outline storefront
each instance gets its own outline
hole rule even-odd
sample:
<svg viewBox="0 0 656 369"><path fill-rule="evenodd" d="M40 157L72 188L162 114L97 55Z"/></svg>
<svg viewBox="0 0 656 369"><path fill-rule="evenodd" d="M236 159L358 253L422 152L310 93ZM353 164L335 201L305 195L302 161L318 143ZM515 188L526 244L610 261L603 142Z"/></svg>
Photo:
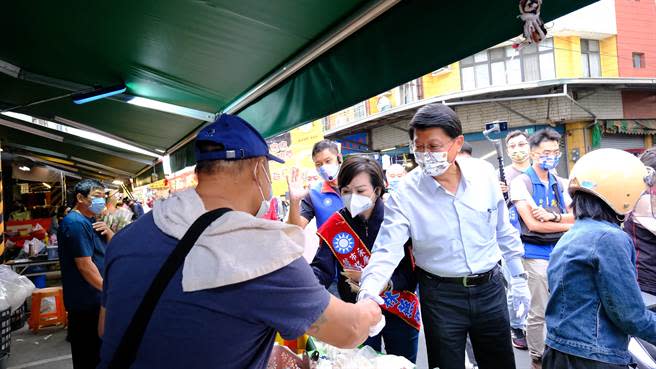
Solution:
<svg viewBox="0 0 656 369"><path fill-rule="evenodd" d="M607 120L603 122L602 129L603 132L600 143L600 148L613 148L627 151L638 154L649 148L653 145L653 135L656 134L656 120L647 119L643 120L633 119L635 120Z"/></svg>

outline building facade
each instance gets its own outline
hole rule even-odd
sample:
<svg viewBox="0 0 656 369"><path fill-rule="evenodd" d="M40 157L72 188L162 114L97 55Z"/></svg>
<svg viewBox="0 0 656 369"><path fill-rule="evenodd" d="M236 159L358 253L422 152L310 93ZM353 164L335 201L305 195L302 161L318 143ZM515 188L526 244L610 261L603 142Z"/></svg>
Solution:
<svg viewBox="0 0 656 369"><path fill-rule="evenodd" d="M641 0L603 0L548 24L549 37L538 45L517 45L519 38L508 41L446 66L407 83L373 97L350 108L324 118L325 136L341 142L347 153L374 151L389 155L396 161L409 159L407 125L416 110L427 103L442 102L453 107L461 118L466 139L474 148L474 156L485 158L497 164L493 146L481 135L486 123L497 120L508 120L509 130L519 129L531 132L549 125L563 134L563 150L568 159L562 161L561 174L565 174L579 157L590 150L601 147L614 147L637 153L652 146L656 127L656 21L656 2Z"/></svg>

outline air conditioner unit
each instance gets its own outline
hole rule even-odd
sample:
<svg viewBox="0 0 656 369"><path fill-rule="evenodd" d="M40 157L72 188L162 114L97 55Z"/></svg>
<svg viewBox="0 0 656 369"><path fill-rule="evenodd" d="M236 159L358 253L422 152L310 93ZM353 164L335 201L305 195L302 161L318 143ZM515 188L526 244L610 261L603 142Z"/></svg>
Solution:
<svg viewBox="0 0 656 369"><path fill-rule="evenodd" d="M443 67L437 70L432 72L431 75L435 77L438 76L448 73L451 71L451 67L449 66L445 67Z"/></svg>

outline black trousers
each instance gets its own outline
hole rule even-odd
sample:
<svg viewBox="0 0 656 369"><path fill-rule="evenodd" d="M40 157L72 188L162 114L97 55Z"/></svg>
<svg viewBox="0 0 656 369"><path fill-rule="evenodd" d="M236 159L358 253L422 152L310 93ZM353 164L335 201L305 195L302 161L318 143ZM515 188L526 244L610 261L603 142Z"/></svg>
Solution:
<svg viewBox="0 0 656 369"><path fill-rule="evenodd" d="M68 334L70 341L74 369L95 369L99 363L101 341L98 334L99 309L88 311L68 311Z"/></svg>
<svg viewBox="0 0 656 369"><path fill-rule="evenodd" d="M567 354L546 346L542 361L542 368L545 369L627 369L631 366L606 363L588 359Z"/></svg>
<svg viewBox="0 0 656 369"><path fill-rule="evenodd" d="M480 369L515 369L514 353L511 344L510 326L502 273L497 269L490 281L479 286L471 287L440 281L424 272L419 271L419 282L422 318L424 325L428 354L429 368L452 369L464 369L466 338L470 336L476 361Z"/></svg>

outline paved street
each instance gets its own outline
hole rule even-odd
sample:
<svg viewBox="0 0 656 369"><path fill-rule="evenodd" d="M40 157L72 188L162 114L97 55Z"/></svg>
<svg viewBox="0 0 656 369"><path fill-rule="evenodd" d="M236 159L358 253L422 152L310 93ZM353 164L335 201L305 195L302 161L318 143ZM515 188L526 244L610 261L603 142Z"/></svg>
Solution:
<svg viewBox="0 0 656 369"><path fill-rule="evenodd" d="M72 363L70 353L70 346L65 340L66 330L59 328L41 330L37 335L32 334L27 328L23 329L13 333L12 338L11 354L8 364L8 369L72 369ZM422 331L418 356L417 369L428 369L425 343ZM528 352L515 350L515 354L517 365L517 369L530 369L530 364Z"/></svg>

